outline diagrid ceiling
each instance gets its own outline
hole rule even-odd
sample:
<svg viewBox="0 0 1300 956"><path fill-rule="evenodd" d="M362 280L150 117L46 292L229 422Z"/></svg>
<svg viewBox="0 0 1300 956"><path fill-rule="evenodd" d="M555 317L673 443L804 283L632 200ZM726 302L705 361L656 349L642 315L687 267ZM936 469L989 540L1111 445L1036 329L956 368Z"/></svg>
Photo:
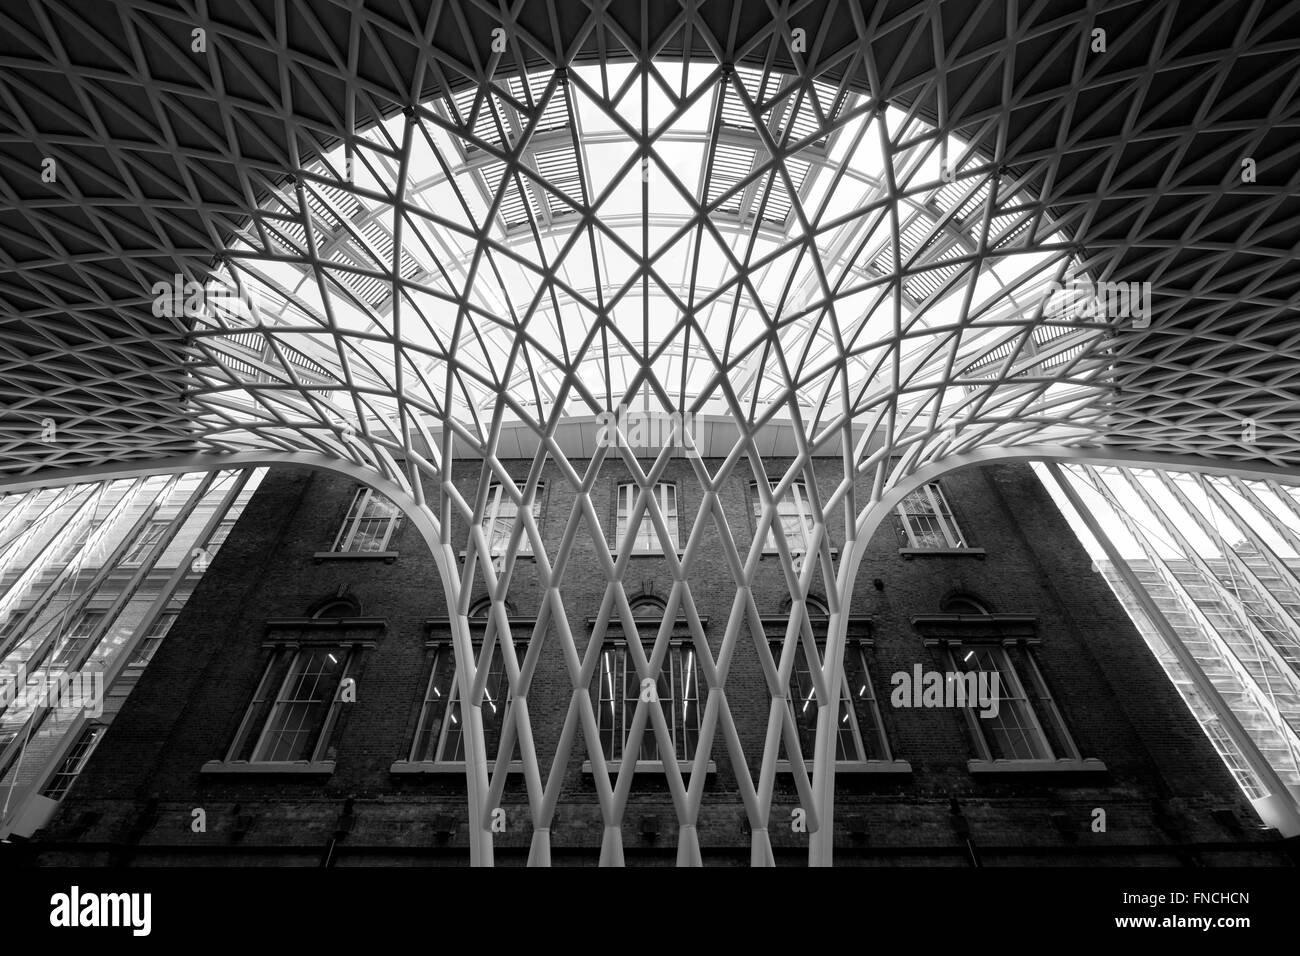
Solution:
<svg viewBox="0 0 1300 956"><path fill-rule="evenodd" d="M1295 4L1146 0L1129 3L733 3L237 2L21 2L0 9L0 463L7 476L211 451L310 450L352 460L390 476L443 469L442 433L486 450L502 422L544 434L562 419L584 419L619 405L724 416L743 433L773 420L792 423L816 444L853 434L853 467L868 469L902 454L908 468L987 445L1079 444L1295 468L1300 461L1298 396L1300 17ZM1097 310L1084 282L1138 283L1132 309ZM160 309L159 284L182 294Z"/></svg>

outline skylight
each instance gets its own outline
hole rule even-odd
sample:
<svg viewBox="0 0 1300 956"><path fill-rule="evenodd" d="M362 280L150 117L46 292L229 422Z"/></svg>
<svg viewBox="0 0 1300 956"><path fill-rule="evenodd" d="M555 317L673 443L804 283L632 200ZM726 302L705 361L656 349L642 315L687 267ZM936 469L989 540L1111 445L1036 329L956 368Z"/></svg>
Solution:
<svg viewBox="0 0 1300 956"><path fill-rule="evenodd" d="M487 434L495 408L540 430L551 416L584 417L621 405L732 415L744 422L799 413L814 430L847 415L870 429L1014 420L1036 406L1060 415L1096 396L1086 347L1101 335L1099 323L1039 323L1049 283L1074 273L1069 244L1055 230L1028 184L907 112L829 82L713 65L656 62L579 67L464 89L356 134L285 181L233 243L218 281L238 289L244 301L207 308L194 338L202 359L192 370L232 440L249 427L266 437L285 427L317 429L322 447L333 447L349 428L397 451L417 434L451 423L472 438Z"/></svg>

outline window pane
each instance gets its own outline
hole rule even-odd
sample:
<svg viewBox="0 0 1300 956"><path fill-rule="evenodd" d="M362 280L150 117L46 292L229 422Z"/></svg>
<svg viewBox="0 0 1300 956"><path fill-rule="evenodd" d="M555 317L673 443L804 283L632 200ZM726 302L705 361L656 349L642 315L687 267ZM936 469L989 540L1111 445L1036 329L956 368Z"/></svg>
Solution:
<svg viewBox="0 0 1300 956"><path fill-rule="evenodd" d="M431 761L436 758L437 750L452 698L454 674L454 655L449 647L435 650L429 682L426 686L425 698L410 758L415 761Z"/></svg>
<svg viewBox="0 0 1300 956"><path fill-rule="evenodd" d="M606 759L612 763L621 761L641 697L641 683L626 646L621 644L605 647L592 690L599 732ZM673 644L655 681L657 702L673 744L673 752L677 760L692 760L698 743L701 712L699 674L693 647L685 644ZM654 761L674 758L661 755L652 715L647 712L644 729L637 752L637 760Z"/></svg>
<svg viewBox="0 0 1300 956"><path fill-rule="evenodd" d="M131 664L146 664L151 661L158 648L178 615L177 612L163 612L158 618L140 643L135 657Z"/></svg>
<svg viewBox="0 0 1300 956"><path fill-rule="evenodd" d="M681 672L677 684L681 688L679 710L678 758L685 760L694 759L699 739L701 711L701 690L695 659L695 651L693 646L674 647L672 657L681 664Z"/></svg>
<svg viewBox="0 0 1300 956"><path fill-rule="evenodd" d="M480 709L487 758L491 763L497 759L503 730L509 717L511 695L502 653L498 642L491 660ZM437 759L444 761L462 761L466 759L464 735L464 722L458 686L454 680L454 662L451 649L447 648L441 653L449 661L446 672L447 696L448 701L446 723L442 728L442 741L437 752ZM516 656L521 657L527 649L522 645L516 645Z"/></svg>
<svg viewBox="0 0 1300 956"><path fill-rule="evenodd" d="M205 548L208 553L210 558L215 556L222 545L227 539L234 526L234 522L222 520L218 525L210 536Z"/></svg>
<svg viewBox="0 0 1300 956"><path fill-rule="evenodd" d="M884 746L879 714L862 651L852 646L846 651L846 662L841 672L840 702L836 719L836 761L884 760L890 757ZM818 704L813 676L801 643L797 648L791 680L789 705L794 716L804 761L810 770L814 758ZM780 656L780 646L776 643L772 648L774 656ZM818 651L824 653L824 644L818 641Z"/></svg>
<svg viewBox="0 0 1300 956"><path fill-rule="evenodd" d="M359 489L335 545L335 550L353 552L372 552L384 550L400 519L400 509L384 496L364 488Z"/></svg>
<svg viewBox="0 0 1300 956"><path fill-rule="evenodd" d="M500 483L493 483L490 487L486 510L483 519L483 526L489 549L494 553L504 553L506 547L512 534L518 511L518 506ZM539 482L531 509L535 521L541 521L541 498L545 486ZM532 543L525 528L521 533L518 553L525 554L531 553Z"/></svg>
<svg viewBox="0 0 1300 956"><path fill-rule="evenodd" d="M162 538L168 529L169 523L165 521L151 521L127 550L121 561L122 566L137 566L143 562L151 550Z"/></svg>
<svg viewBox="0 0 1300 956"><path fill-rule="evenodd" d="M597 722L605 758L612 759L617 752L621 739L620 724L617 718L621 713L621 672L622 655L613 647L608 647L602 651L597 677Z"/></svg>
<svg viewBox="0 0 1300 956"><path fill-rule="evenodd" d="M16 635L23 629L28 611L11 610L5 622L0 627L0 641L6 641L10 638Z"/></svg>
<svg viewBox="0 0 1300 956"><path fill-rule="evenodd" d="M1021 678L1022 686L1038 719L1041 732L1046 735L1049 752L1059 757L1068 756L1078 758L1078 753L1061 716L1028 649L1017 648L1004 650Z"/></svg>
<svg viewBox="0 0 1300 956"><path fill-rule="evenodd" d="M69 628L54 656L53 665L62 666L72 663L82 652L105 618L105 611L82 611Z"/></svg>
<svg viewBox="0 0 1300 956"><path fill-rule="evenodd" d="M885 739L879 709L866 660L866 651L861 647L850 647L846 653L845 668L845 694L858 725L863 760L886 760L890 758Z"/></svg>
<svg viewBox="0 0 1300 956"><path fill-rule="evenodd" d="M316 648L298 652L269 720L266 733L254 759L260 761L310 760L334 701L345 667L347 652L339 648Z"/></svg>
<svg viewBox="0 0 1300 956"><path fill-rule="evenodd" d="M764 551L778 551L772 532L773 526L785 536L787 548L792 551L807 553L814 524L814 519L808 497L805 482L793 482L788 492L776 501L777 514L764 543ZM756 485L752 485L754 497L754 513L756 526L761 517L763 506ZM777 484L773 482L768 486L774 490Z"/></svg>
<svg viewBox="0 0 1300 956"><path fill-rule="evenodd" d="M504 657L498 640L490 662L488 675L484 688L481 710L486 751L489 761L497 759L504 725L510 711L510 693L508 677L504 663Z"/></svg>
<svg viewBox="0 0 1300 956"><path fill-rule="evenodd" d="M898 506L897 510L909 539L909 546L916 548L965 548L966 543L952 515L938 483L930 483L906 495Z"/></svg>
<svg viewBox="0 0 1300 956"><path fill-rule="evenodd" d="M789 704L792 709L799 736L801 752L805 763L810 765L814 756L818 704L814 682L804 650L801 646L796 649L794 668L792 672ZM779 645L773 648L774 654L779 656L780 650Z"/></svg>
<svg viewBox="0 0 1300 956"><path fill-rule="evenodd" d="M918 548L947 548L947 540L943 533L940 516L935 513L931 500L923 487L907 495L899 507L909 531L910 546Z"/></svg>
<svg viewBox="0 0 1300 956"><path fill-rule="evenodd" d="M89 758L105 729L101 724L85 728L42 792L44 796L57 800L61 799L68 791L88 762Z"/></svg>
<svg viewBox="0 0 1300 956"><path fill-rule="evenodd" d="M654 490L654 498L663 517L668 533L670 546L676 551L680 546L679 527L676 494L676 486L670 483L658 483ZM618 487L616 519L616 541L621 544L625 539L630 522L630 518L639 490L635 484L623 484ZM632 547L634 551L646 551L661 552L663 547L647 502L647 507L636 530Z"/></svg>
<svg viewBox="0 0 1300 956"><path fill-rule="evenodd" d="M951 539L951 546L960 548L967 546L947 503L941 487L938 483L931 483L925 486L938 506L938 514L945 530Z"/></svg>
<svg viewBox="0 0 1300 956"><path fill-rule="evenodd" d="M988 688L993 689L992 675L997 675L997 715L981 716L981 708L977 705L971 708L976 722L988 746L992 759L1050 759L1052 755L1043 738L1031 709L1014 675L1006 672L1009 665L1000 647L959 647L953 656L958 671L964 673L987 674Z"/></svg>

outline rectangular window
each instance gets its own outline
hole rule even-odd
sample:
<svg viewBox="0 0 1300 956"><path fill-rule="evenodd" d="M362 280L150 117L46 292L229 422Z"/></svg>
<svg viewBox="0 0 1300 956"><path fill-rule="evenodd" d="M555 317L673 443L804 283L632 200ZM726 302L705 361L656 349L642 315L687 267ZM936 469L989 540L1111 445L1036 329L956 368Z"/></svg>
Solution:
<svg viewBox="0 0 1300 956"><path fill-rule="evenodd" d="M214 558L222 545L229 536L235 524L234 520L224 520L219 523L210 536L205 546L209 559Z"/></svg>
<svg viewBox="0 0 1300 956"><path fill-rule="evenodd" d="M106 728L102 725L94 724L85 726L68 754L42 791L43 796L61 801L86 765L92 753Z"/></svg>
<svg viewBox="0 0 1300 956"><path fill-rule="evenodd" d="M629 731L642 698L649 696L648 706L660 706L672 740L675 760L693 761L699 736L701 712L699 675L693 645L687 642L673 642L654 686L654 694L644 693L633 662L624 643L609 644L603 650L592 691L605 758L612 763L623 760ZM644 761L664 761L651 718L648 714L636 759Z"/></svg>
<svg viewBox="0 0 1300 956"><path fill-rule="evenodd" d="M965 644L949 647L947 652L951 672L990 676L976 678L991 690L995 674L997 682L997 712L986 717L980 714L992 710L975 703L965 708L977 749L982 759L1033 760L1049 761L1060 758L1079 759L1079 754L1028 650L1007 648L999 644ZM1028 686L1022 679L1022 675L1029 677Z"/></svg>
<svg viewBox="0 0 1300 956"><path fill-rule="evenodd" d="M131 662L131 666L142 666L149 663L178 615L178 612L165 612L160 615L140 642L135 656Z"/></svg>
<svg viewBox="0 0 1300 956"><path fill-rule="evenodd" d="M465 760L464 727L455 672L454 654L451 644L440 644L434 649L432 666L410 759L416 761L460 762ZM490 763L497 758L502 733L510 713L511 694L499 642L494 649L484 690L481 711L487 755ZM526 645L516 644L516 654L521 660L526 650Z"/></svg>
<svg viewBox="0 0 1300 956"><path fill-rule="evenodd" d="M57 646L52 662L53 666L66 666L73 662L87 646L104 620L106 612L86 610L79 613L73 620L61 642Z"/></svg>
<svg viewBox="0 0 1300 956"><path fill-rule="evenodd" d="M67 542L59 558L61 562L71 561L84 546L89 539L103 524L102 519L92 519L83 523ZM83 567L95 566L102 558L103 540L101 539L93 550L88 551L79 555L78 559Z"/></svg>
<svg viewBox="0 0 1300 956"><path fill-rule="evenodd" d="M353 658L352 647L328 645L298 648L282 647L268 665L227 758L255 762L310 761L332 760L334 756L334 733L341 707L341 692Z"/></svg>
<svg viewBox="0 0 1300 956"><path fill-rule="evenodd" d="M865 645L849 643L840 675L841 692L839 712L837 716L836 762L888 761L891 757L867 663ZM804 650L801 644L797 649L788 702L797 726L804 761L810 769L814 758L818 708L814 682ZM773 653L779 660L780 646L774 643ZM824 644L818 641L819 654L824 652Z"/></svg>
<svg viewBox="0 0 1300 956"><path fill-rule="evenodd" d="M165 535L170 525L169 521L150 521L133 542L121 560L120 567L138 567L145 561L151 551Z"/></svg>
<svg viewBox="0 0 1300 956"><path fill-rule="evenodd" d="M11 639L20 634L25 626L28 611L15 609L10 611L3 624L0 624L0 649Z"/></svg>
<svg viewBox="0 0 1300 956"><path fill-rule="evenodd" d="M813 531L814 518L805 483L800 481L793 483L787 493L777 500L777 514L774 524L769 526L764 545L764 551L774 552L778 550L772 528L778 528L784 534L788 550L808 554ZM761 517L763 506L756 483L751 483L755 529ZM769 488L774 490L778 483L770 482Z"/></svg>
<svg viewBox="0 0 1300 956"><path fill-rule="evenodd" d="M955 520L938 483L931 482L907 495L896 507L910 548L923 549L966 549L968 545Z"/></svg>
<svg viewBox="0 0 1300 956"><path fill-rule="evenodd" d="M379 552L387 550L392 535L399 525L401 517L400 509L386 497L368 488L363 487L358 489L332 549L336 552Z"/></svg>
<svg viewBox="0 0 1300 956"><path fill-rule="evenodd" d="M493 555L503 553L513 532L518 510L517 503L506 493L501 483L493 483L490 487L485 514L483 520L483 527L489 548ZM541 514L541 498L544 491L544 484L539 482L532 505L532 514L535 522L540 522ZM532 543L525 529L521 534L518 554L532 554Z"/></svg>
<svg viewBox="0 0 1300 956"><path fill-rule="evenodd" d="M676 487L673 483L660 482L656 485L653 493L668 530L669 546L675 551L679 549L679 532ZM629 521L640 489L637 484L619 484L617 491L616 540L621 545L629 531ZM634 534L633 552L663 553L663 545L648 510L649 504Z"/></svg>

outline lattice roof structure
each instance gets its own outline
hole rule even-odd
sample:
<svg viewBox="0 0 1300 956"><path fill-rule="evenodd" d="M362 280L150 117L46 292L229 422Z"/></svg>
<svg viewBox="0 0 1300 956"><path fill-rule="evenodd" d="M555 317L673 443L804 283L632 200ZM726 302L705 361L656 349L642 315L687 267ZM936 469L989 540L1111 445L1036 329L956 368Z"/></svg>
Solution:
<svg viewBox="0 0 1300 956"><path fill-rule="evenodd" d="M10 484L107 469L269 457L351 469L418 513L460 615L478 574L501 605L521 540L545 550L528 512L543 459L563 462L579 490L607 456L621 457L644 487L631 520L664 521L649 489L662 464L591 444L589 422L622 406L695 417L703 488L780 447L795 461L765 497L764 523L775 520L777 500L818 456L835 459L845 479L829 501L815 501L817 562L781 553L797 612L815 571L829 580L835 622L875 515L927 474L993 454L1112 457L1288 475L1300 464L1297 301L1300 15L1294 6L1118 2L1061 12L1062 4L902 3L517 4L396 0L358 5L285 0L224 7L122 0L109 5L48 1L0 10L0 471ZM510 486L518 520L503 555L472 530L464 563L449 538L453 514L477 527L502 458L533 457L529 479ZM620 585L626 552L611 559L609 613L636 629ZM465 460L483 474L475 501L457 495L449 476ZM822 519L843 508L850 539L836 562ZM600 534L595 514L576 507L570 524ZM688 599L689 547L671 608ZM460 648L469 700L474 667L467 637ZM831 772L812 781L829 815ZM745 588L747 556L733 546L739 592ZM837 700L830 663L818 698ZM854 492L853 476L870 478L869 501ZM562 581L563 552L541 578ZM529 796L546 806L539 767Z"/></svg>

